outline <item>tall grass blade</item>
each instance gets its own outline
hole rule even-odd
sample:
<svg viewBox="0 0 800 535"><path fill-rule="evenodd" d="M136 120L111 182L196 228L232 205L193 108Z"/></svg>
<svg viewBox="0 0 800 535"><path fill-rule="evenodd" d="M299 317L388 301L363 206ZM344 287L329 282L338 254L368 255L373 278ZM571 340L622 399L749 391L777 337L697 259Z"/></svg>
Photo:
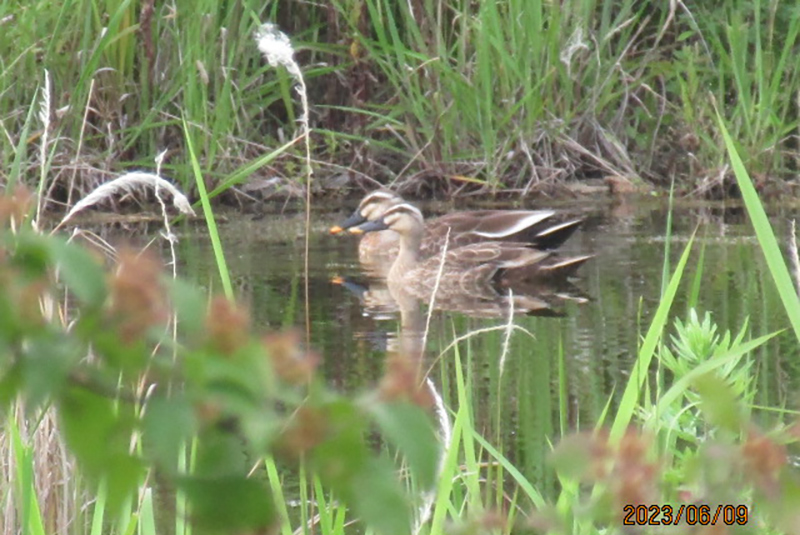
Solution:
<svg viewBox="0 0 800 535"><path fill-rule="evenodd" d="M291 140L268 154L263 155L241 167L232 173L208 194L208 198L212 199L221 193L242 182L249 176L269 163L285 152L305 136L301 135Z"/></svg>
<svg viewBox="0 0 800 535"><path fill-rule="evenodd" d="M661 289L661 295L663 296L666 290L670 272L670 258L673 221L674 195L674 189L675 183L673 178L670 185L665 238L664 245L664 256L662 272Z"/></svg>
<svg viewBox="0 0 800 535"><path fill-rule="evenodd" d="M26 160L28 139L30 128L33 121L35 107L32 103L29 107L25 122L16 147L14 159L12 163L10 172L8 178L6 192L13 191L14 187L21 177L22 163ZM32 102L36 102L38 98L39 89L34 94Z"/></svg>
<svg viewBox="0 0 800 535"><path fill-rule="evenodd" d="M474 438L492 457L500 463L503 467L513 478L537 508L544 508L547 504L544 497L535 489L533 485L506 457L479 434L475 433Z"/></svg>
<svg viewBox="0 0 800 535"><path fill-rule="evenodd" d="M202 207L214 253L225 296L229 299L233 299L233 289L229 273L217 227L215 218L208 194L205 185L199 162L197 158L187 122L184 116L183 121L184 135L189 153L191 166L194 174L196 187L200 196Z"/></svg>
<svg viewBox="0 0 800 535"><path fill-rule="evenodd" d="M728 152L733 170L760 246L796 337L800 341L800 300L792 282L792 279L781 252L776 238L759 197L720 114L717 112L718 123Z"/></svg>
<svg viewBox="0 0 800 535"><path fill-rule="evenodd" d="M684 272L693 245L695 233L693 233L683 252L678 264L662 297L653 319L643 342L621 400L619 408L610 432L610 440L615 441L622 437L631 421L638 404L639 393L644 382L648 375L648 370L657 345L668 319L668 315Z"/></svg>
<svg viewBox="0 0 800 535"><path fill-rule="evenodd" d="M465 425L468 425L466 421L469 417L468 403L460 405L454 419L450 444L445 444L446 454L440 474L436 499L429 532L435 534L442 533L447 513L451 505L451 494L453 487L453 483L459 472L458 458ZM454 359L456 373L457 389L463 388L463 371L459 354L456 348Z"/></svg>
<svg viewBox="0 0 800 535"><path fill-rule="evenodd" d="M281 480L274 460L271 456L264 459L266 469L270 487L275 497L275 501L281 521L281 526L280 528L282 535L292 535L292 531L287 508Z"/></svg>
<svg viewBox="0 0 800 535"><path fill-rule="evenodd" d="M101 481L98 485L98 488L92 516L91 527L91 535L103 535L104 520L107 495L105 482Z"/></svg>
<svg viewBox="0 0 800 535"><path fill-rule="evenodd" d="M157 535L152 494L152 489L148 487L144 491L144 496L142 500L138 525L138 529L139 535Z"/></svg>
<svg viewBox="0 0 800 535"><path fill-rule="evenodd" d="M17 491L21 501L19 505L22 528L22 533L33 535L45 535L44 525L36 492L32 451L23 444L18 425L13 417L9 417L8 421L14 449L14 462L16 466L17 480Z"/></svg>

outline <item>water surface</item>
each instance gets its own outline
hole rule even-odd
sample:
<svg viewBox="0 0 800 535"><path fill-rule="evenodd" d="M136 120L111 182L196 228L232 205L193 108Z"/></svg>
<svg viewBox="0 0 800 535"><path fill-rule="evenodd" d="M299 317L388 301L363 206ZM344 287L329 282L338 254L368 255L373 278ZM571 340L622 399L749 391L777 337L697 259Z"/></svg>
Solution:
<svg viewBox="0 0 800 535"><path fill-rule="evenodd" d="M790 327L742 208L696 204L678 205L673 215L671 235L667 240L668 210L662 201L630 204L608 203L563 207L586 218L586 223L562 249L565 254L593 254L595 258L582 267L576 286L587 302L565 302L562 317L515 316L516 327L501 364L506 333L506 317L476 318L455 312L433 312L424 355L433 381L450 407L455 407L454 364L457 357L466 368L473 399L476 427L545 492L554 486L553 476L544 462L552 444L565 432L593 428L610 400L619 401L641 341L657 308L664 283L665 255L672 270L695 230L693 253L670 317L686 319L691 295L696 294L699 314L710 312L720 331L733 330L735 335L748 319L751 338ZM338 276L369 286L369 280L360 269L355 238L329 236L326 229L348 214L343 212L314 212L310 244L310 328L312 345L323 354L322 372L331 383L343 391L358 392L374 386L383 374L386 352L396 346L401 322L394 311L364 304L356 286L331 283ZM304 328L304 214L275 212L259 217L235 215L221 227L221 237L238 298L251 307L256 329L265 331L295 327ZM796 407L798 347L790 331L774 338L754 355L758 389L756 404L765 407ZM179 250L182 274L210 288L220 290L210 244L202 225L183 228ZM790 210L775 210L774 222L780 234ZM464 335L466 339L454 349L451 342ZM772 414L766 411L760 418L770 420ZM427 213L444 207L428 206Z"/></svg>

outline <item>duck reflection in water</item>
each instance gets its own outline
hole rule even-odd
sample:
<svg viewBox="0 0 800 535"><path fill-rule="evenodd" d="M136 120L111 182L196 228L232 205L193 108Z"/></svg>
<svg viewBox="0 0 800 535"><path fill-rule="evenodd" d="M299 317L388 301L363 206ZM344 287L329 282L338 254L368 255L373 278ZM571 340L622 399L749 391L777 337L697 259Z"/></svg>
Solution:
<svg viewBox="0 0 800 535"><path fill-rule="evenodd" d="M569 281L562 281L557 284L520 284L507 289L507 293L502 294L498 288L489 293L477 294L458 293L451 294L444 299L438 293L433 304L436 310L460 313L474 318L507 318L510 314L549 317L566 317L565 309L568 303L584 304L590 300L579 288ZM343 287L358 299L363 309L364 314L378 320L393 319L402 309L386 281L377 279L361 280L349 277L334 277L331 282ZM401 302L410 297L421 304L428 305L391 284Z"/></svg>

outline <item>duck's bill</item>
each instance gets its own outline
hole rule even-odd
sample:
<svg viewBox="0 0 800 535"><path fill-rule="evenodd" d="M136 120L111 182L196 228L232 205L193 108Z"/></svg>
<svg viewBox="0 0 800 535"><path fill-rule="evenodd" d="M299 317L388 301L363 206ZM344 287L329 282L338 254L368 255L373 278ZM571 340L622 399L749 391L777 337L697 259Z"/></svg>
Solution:
<svg viewBox="0 0 800 535"><path fill-rule="evenodd" d="M362 215L356 210L352 215L343 221L337 227L346 230L352 228L366 222L367 218Z"/></svg>
<svg viewBox="0 0 800 535"><path fill-rule="evenodd" d="M359 225L367 221L365 217L364 217L356 210L353 214L349 216L346 220L339 224L334 226L329 229L329 233L334 235L342 232L351 228Z"/></svg>
<svg viewBox="0 0 800 535"><path fill-rule="evenodd" d="M384 230L388 229L388 226L381 220L374 221L368 221L357 226L352 227L347 230L352 234L359 235L368 232Z"/></svg>

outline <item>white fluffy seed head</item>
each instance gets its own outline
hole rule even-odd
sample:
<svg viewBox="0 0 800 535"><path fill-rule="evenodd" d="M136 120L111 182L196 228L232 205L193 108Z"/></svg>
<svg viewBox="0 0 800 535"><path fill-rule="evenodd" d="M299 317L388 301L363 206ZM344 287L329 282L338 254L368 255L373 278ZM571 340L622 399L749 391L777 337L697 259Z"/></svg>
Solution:
<svg viewBox="0 0 800 535"><path fill-rule="evenodd" d="M272 67L276 67L280 65L290 69L296 65L293 57L294 51L289 38L286 34L279 30L275 24L269 23L265 23L260 26L256 33L257 46Z"/></svg>

